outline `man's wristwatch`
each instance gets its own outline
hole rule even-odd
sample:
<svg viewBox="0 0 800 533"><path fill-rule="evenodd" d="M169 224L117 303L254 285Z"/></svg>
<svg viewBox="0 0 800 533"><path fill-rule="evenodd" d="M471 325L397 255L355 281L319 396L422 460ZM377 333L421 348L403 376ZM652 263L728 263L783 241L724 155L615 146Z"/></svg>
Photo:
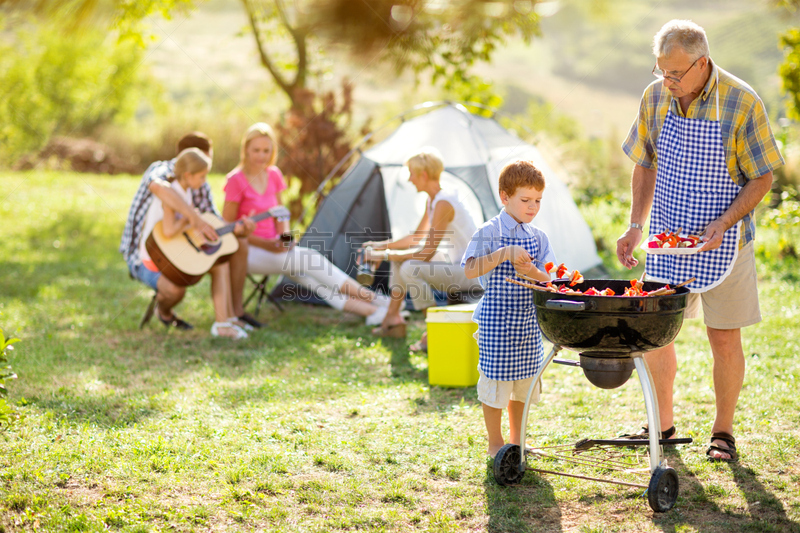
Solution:
<svg viewBox="0 0 800 533"><path fill-rule="evenodd" d="M643 231L643 226L642 224L634 223L630 223L629 225L629 229L630 228L638 229Z"/></svg>

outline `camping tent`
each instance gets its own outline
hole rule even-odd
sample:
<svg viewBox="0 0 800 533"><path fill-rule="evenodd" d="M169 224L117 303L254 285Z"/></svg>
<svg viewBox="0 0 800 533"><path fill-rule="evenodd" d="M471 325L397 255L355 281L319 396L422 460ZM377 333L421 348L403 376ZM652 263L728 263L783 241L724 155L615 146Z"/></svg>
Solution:
<svg viewBox="0 0 800 533"><path fill-rule="evenodd" d="M469 113L461 104L441 103L427 106L428 112L404 121L385 140L365 151L323 201L299 244L321 251L337 266L354 277L356 249L365 241L401 237L415 229L425 210L425 194L416 192L404 167L405 160L423 147L435 147L442 154L445 170L440 179L443 186L457 189L478 225L499 213L502 207L498 191L498 173L508 163L520 159L531 160L543 173L547 182L540 211L533 223L548 233L558 261L584 272L601 264L591 232L576 206L566 185L548 164L536 147L521 140L492 119ZM275 288L276 295L288 296L287 282Z"/></svg>

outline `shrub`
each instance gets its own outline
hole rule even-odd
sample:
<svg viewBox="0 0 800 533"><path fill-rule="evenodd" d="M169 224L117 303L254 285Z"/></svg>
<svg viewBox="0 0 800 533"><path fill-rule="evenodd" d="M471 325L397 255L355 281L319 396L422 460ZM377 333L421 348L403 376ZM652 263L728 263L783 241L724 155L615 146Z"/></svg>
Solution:
<svg viewBox="0 0 800 533"><path fill-rule="evenodd" d="M352 84L344 79L339 103L333 90L320 94L307 89L299 92L296 98L298 104L290 109L275 126L280 148L278 165L289 180L296 178L299 182L299 190L295 190L289 197L287 204L292 213L292 220L298 220L305 208L309 207L309 198L316 200L315 191L340 160L351 150L351 141L349 133L351 129L353 114ZM348 167L342 166L328 184L328 190L335 184L335 180L343 175ZM366 123L361 129L362 136L369 131Z"/></svg>
<svg viewBox="0 0 800 533"><path fill-rule="evenodd" d="M761 220L762 226L780 231L780 236L778 244L781 256L797 259L800 246L800 196L796 190L788 186L781 194L780 204L776 208L766 211Z"/></svg>
<svg viewBox="0 0 800 533"><path fill-rule="evenodd" d="M7 390L5 386L5 380L10 379L16 379L16 375L8 364L8 354L13 348L12 344L18 342L20 339L9 337L8 339L5 337L2 329L0 329L0 425L8 425L11 421L11 409L6 403Z"/></svg>
<svg viewBox="0 0 800 533"><path fill-rule="evenodd" d="M40 150L54 135L73 136L90 136L101 126L132 117L142 96L152 93L152 82L148 82L139 70L144 50L132 41L119 42L115 37L98 31L86 29L78 34L67 35L54 23L13 22L0 18L0 29L10 34L10 41L0 44L0 124L0 163L12 164L23 154Z"/></svg>

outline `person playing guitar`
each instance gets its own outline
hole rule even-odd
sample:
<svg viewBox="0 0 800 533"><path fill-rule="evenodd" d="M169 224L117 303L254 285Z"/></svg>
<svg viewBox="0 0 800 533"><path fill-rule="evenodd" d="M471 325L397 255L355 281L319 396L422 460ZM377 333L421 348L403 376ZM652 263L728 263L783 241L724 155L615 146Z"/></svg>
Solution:
<svg viewBox="0 0 800 533"><path fill-rule="evenodd" d="M175 315L172 310L185 296L185 286L177 285L161 274L147 269L139 258L140 242L149 235L142 231L145 217L152 202L157 199L179 213L190 222L194 232L202 236L208 241L215 241L219 238L213 226L203 217L207 214L219 214L214 204L208 183L204 183L200 189L192 190L191 198L188 202L175 191L167 179L172 176L176 159L152 162L145 173L131 205L119 248L127 264L131 278L138 280L156 291L157 303L156 315L165 326L180 329L192 329L191 325ZM244 312L242 295L247 274L248 236L254 229L255 223L246 217L239 220L235 232L239 248L230 256L229 265L234 315L254 327L262 326L252 316ZM202 132L192 132L183 136L178 143L178 153L189 147L197 148L209 158L213 157L212 141Z"/></svg>
<svg viewBox="0 0 800 533"><path fill-rule="evenodd" d="M215 310L215 321L211 328L211 335L238 339L247 337L244 327L250 327L233 315L229 266L226 261L217 261L209 264L208 271L211 275L212 298ZM191 202L192 191L200 189L206 181L206 177L211 165L211 160L197 148L187 148L178 155L174 168L174 176L171 182L173 190L187 203ZM143 234L147 235L157 233L167 241L189 229L191 225L188 219L160 200L156 198L150 205L145 218ZM143 266L152 272L160 272L165 264L163 257L154 254L160 248L152 245L150 239L141 239L139 253ZM228 257L239 247L234 237L224 256Z"/></svg>

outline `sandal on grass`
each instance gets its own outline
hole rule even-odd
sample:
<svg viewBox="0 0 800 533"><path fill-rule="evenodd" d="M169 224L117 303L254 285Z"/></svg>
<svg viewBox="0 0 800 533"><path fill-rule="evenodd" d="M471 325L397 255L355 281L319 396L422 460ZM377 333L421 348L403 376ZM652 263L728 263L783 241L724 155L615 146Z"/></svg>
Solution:
<svg viewBox="0 0 800 533"><path fill-rule="evenodd" d="M372 334L376 336L382 337L395 338L405 338L407 333L407 328L406 323L398 323L400 324L386 325L388 326L381 325L380 327L372 329Z"/></svg>
<svg viewBox="0 0 800 533"><path fill-rule="evenodd" d="M624 434L619 436L618 438L627 439L640 439L645 440L649 439L649 431L648 424L644 424L641 428L643 430L639 433L631 434ZM660 432L660 440L669 439L676 434L676 429L674 425L662 432Z"/></svg>
<svg viewBox="0 0 800 533"><path fill-rule="evenodd" d="M241 328L229 322L216 322L212 324L210 332L213 337L218 337L229 338L233 340L244 339L248 337L247 333ZM220 331L220 330L225 328L233 330L233 335L228 335Z"/></svg>
<svg viewBox="0 0 800 533"><path fill-rule="evenodd" d="M706 452L707 459L712 462L720 462L733 463L738 462L739 459L735 444L735 440L733 436L724 432L713 432L711 438L711 443ZM728 454L730 458L718 457L713 457L711 454L712 451ZM716 439L723 442L728 446L725 448L718 446L713 443Z"/></svg>
<svg viewBox="0 0 800 533"><path fill-rule="evenodd" d="M409 350L412 352L416 353L418 352L427 353L428 350L427 343L422 340L419 340L409 346Z"/></svg>
<svg viewBox="0 0 800 533"><path fill-rule="evenodd" d="M164 326L168 328L173 327L180 330L189 330L193 329L193 326L179 318L173 314L172 317L167 319L162 317L160 312L155 312L160 321Z"/></svg>
<svg viewBox="0 0 800 533"><path fill-rule="evenodd" d="M418 352L427 353L428 349L427 340L427 332L424 332L421 338L416 342L412 344L409 348L410 351L414 353Z"/></svg>

